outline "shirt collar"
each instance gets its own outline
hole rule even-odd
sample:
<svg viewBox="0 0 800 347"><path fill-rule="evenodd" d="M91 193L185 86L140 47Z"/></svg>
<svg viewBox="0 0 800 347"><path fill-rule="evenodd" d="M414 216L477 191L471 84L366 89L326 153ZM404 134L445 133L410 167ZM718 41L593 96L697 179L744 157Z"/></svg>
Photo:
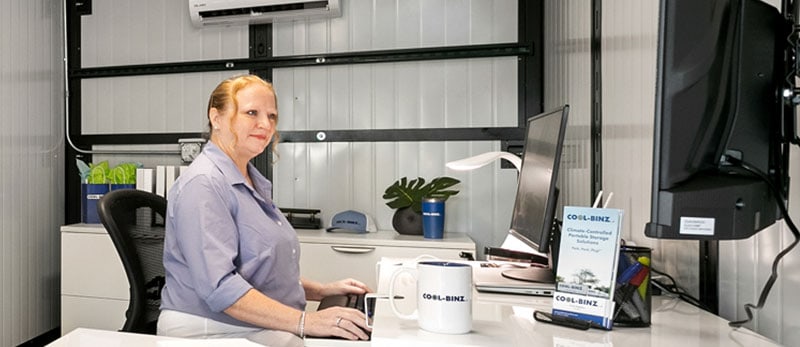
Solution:
<svg viewBox="0 0 800 347"><path fill-rule="evenodd" d="M210 160L223 174L230 185L242 184L246 186L245 178L238 169L231 158L218 147L215 143L208 141L203 148L203 152ZM248 173L255 186L263 189L266 197L271 196L272 183L265 178L255 167L252 163L248 162L247 167Z"/></svg>

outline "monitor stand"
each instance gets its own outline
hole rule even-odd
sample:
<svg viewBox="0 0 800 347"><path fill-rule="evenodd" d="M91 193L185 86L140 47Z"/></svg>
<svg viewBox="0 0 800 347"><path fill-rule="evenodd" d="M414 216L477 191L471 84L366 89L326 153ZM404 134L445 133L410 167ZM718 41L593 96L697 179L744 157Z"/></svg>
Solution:
<svg viewBox="0 0 800 347"><path fill-rule="evenodd" d="M512 269L506 270L501 273L504 277L528 282L551 283L555 283L555 276L552 268L529 267L524 269Z"/></svg>

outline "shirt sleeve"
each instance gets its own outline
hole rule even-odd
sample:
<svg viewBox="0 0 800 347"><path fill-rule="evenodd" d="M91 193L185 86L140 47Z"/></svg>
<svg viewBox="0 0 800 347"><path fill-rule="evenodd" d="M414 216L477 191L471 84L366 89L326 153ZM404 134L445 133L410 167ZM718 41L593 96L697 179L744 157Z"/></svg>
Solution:
<svg viewBox="0 0 800 347"><path fill-rule="evenodd" d="M178 246L189 268L190 281L199 297L204 300L211 310L220 312L228 308L243 296L253 286L236 272L239 239L239 235L233 215L236 208L236 203L229 191L232 187L222 183L214 183L211 177L201 175L191 178L170 200L168 204L174 204L175 231Z"/></svg>

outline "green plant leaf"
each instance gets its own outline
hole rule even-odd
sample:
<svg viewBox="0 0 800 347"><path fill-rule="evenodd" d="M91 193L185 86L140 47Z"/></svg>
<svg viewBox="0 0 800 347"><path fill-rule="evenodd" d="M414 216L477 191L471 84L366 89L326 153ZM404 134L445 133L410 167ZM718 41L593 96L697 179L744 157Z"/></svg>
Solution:
<svg viewBox="0 0 800 347"><path fill-rule="evenodd" d="M410 181L405 176L388 187L384 193L383 198L390 201L386 203L390 208L397 209L404 208L410 206L415 212L420 213L422 200L427 197L434 197L446 200L451 196L457 194L459 190L446 190L459 183L459 180L449 177L441 177L435 178L426 184L426 179L419 177Z"/></svg>

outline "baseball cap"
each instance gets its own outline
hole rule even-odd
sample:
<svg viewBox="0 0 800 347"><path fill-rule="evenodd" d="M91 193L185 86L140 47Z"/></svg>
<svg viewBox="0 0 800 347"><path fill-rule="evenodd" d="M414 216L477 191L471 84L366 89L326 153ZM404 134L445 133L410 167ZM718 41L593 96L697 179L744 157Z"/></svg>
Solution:
<svg viewBox="0 0 800 347"><path fill-rule="evenodd" d="M362 233L372 232L376 231L374 224L369 216L362 212L351 210L340 212L333 216L330 227L326 229L329 232L340 231Z"/></svg>

